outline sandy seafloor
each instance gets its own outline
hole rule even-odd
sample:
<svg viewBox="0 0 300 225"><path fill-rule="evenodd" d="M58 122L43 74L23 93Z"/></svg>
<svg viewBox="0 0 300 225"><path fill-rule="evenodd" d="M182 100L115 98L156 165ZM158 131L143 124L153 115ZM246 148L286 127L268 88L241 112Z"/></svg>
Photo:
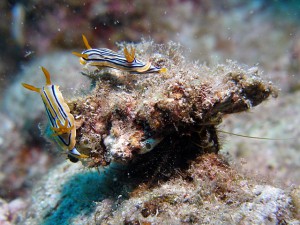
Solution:
<svg viewBox="0 0 300 225"><path fill-rule="evenodd" d="M162 3L158 1L131 1L127 3L120 1L75 1L69 0L62 3L55 1L46 4L38 1L4 1L0 3L1 13L0 27L1 31L0 92L0 116L1 120L0 133L0 224L164 224L235 224L300 224L300 144L299 140L300 88L300 5L295 1L251 1L244 3L237 1L185 1L173 0ZM106 176L93 171L89 172L79 164L72 164L41 136L39 127L46 123L43 106L38 96L23 89L19 83L24 82L40 87L44 82L39 66L45 66L53 74L52 78L63 90L65 98L70 99L88 93L91 80L80 74L81 68L76 57L70 53L75 50L79 51L83 49L81 34L85 34L94 46L117 49L115 43L123 41L138 42L144 37L160 44L170 41L179 42L186 50L184 54L189 60L196 60L209 66L224 62L228 59L236 61L240 64L258 67L263 73L263 78L272 81L280 90L278 98L272 98L247 112L229 116L224 119L219 129L237 134L281 140L264 140L240 137L220 133L222 145L221 153L229 162L230 168L243 176L244 188L242 193L251 193L237 205L225 204L214 198L200 199L208 187L198 188L198 198L195 190L182 180L175 179L134 197L124 197L124 189L113 191L103 188L109 183L108 187L118 175L114 170L108 170ZM171 203L159 203L158 212L146 216L136 213L153 196L166 193L178 197ZM68 202L81 196L86 196L73 204ZM167 213L169 209L173 209L174 215ZM117 198L110 198L111 194Z"/></svg>

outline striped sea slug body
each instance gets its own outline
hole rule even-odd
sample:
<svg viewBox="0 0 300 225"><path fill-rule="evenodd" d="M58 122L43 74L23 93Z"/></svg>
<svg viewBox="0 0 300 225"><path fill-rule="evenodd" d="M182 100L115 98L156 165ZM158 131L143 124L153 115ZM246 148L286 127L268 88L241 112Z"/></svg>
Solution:
<svg viewBox="0 0 300 225"><path fill-rule="evenodd" d="M124 50L124 54L119 54L109 49L103 48L95 49L90 46L85 36L83 34L83 40L85 45L87 49L81 53L74 52L72 53L80 58L80 63L84 65L96 66L96 67L100 68L104 67L108 67L121 70L122 71L126 71L130 73L142 74L145 73L152 73L159 72L157 73L167 72L166 68L159 68L154 66L149 62L145 63L135 58L135 48L131 48L129 51L125 46Z"/></svg>
<svg viewBox="0 0 300 225"><path fill-rule="evenodd" d="M32 91L38 92L40 94L45 107L46 113L49 121L51 134L51 138L54 139L61 149L66 151L69 159L73 162L77 162L81 158L85 158L89 157L83 154L79 153L75 147L76 141L76 128L74 122L74 116L70 112L70 110L63 97L61 92L59 90L59 86L51 84L50 73L44 68L42 67L46 80L46 85L41 88L38 88L28 84L22 83L23 87Z"/></svg>

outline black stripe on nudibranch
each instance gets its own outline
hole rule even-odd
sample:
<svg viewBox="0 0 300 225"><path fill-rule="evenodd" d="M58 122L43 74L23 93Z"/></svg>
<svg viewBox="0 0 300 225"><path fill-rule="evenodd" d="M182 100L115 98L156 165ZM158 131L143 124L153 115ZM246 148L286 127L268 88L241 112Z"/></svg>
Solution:
<svg viewBox="0 0 300 225"><path fill-rule="evenodd" d="M56 119L59 119L57 112L54 108L51 102L51 101L48 96L43 87L43 93L47 100L48 104L51 108L55 114L55 119L52 115L47 107L47 104L45 103L44 102L46 110L47 113L52 126L58 128L57 124L56 123ZM62 115L66 115L62 108L62 107L57 98L55 92L54 85L51 85L52 93L54 97L56 102L55 103L60 107L58 107L60 115L65 119L69 119L65 116L65 117ZM57 136L64 145L69 146L71 142L71 134L70 132L67 139L69 140L65 141L65 140L61 135L57 135ZM71 126L71 124L69 120L68 121L69 126ZM61 111L62 109L62 113Z"/></svg>
<svg viewBox="0 0 300 225"><path fill-rule="evenodd" d="M58 118L57 112L56 111L53 107L49 98L46 92L45 93L45 89L43 86L43 93L46 98L48 102L48 104L51 108L54 113L56 118Z"/></svg>
<svg viewBox="0 0 300 225"><path fill-rule="evenodd" d="M113 59L100 59L96 58L98 59L88 59L85 61L97 62L101 63L101 62L105 63L109 63L113 65L126 68L131 69L138 68L142 68L147 64L143 64L137 65L138 64L129 63L125 60Z"/></svg>
<svg viewBox="0 0 300 225"><path fill-rule="evenodd" d="M141 68L147 65L144 63L136 59L129 63L126 58L122 55L118 54L117 53L107 49L90 49L92 50L87 50L82 52L82 54L87 54L88 56L88 58L84 59L85 61L90 62L92 61L97 62L102 62L106 63L108 62L114 65L134 70L134 68Z"/></svg>
<svg viewBox="0 0 300 225"><path fill-rule="evenodd" d="M63 145L69 146L71 142L71 132L68 137L68 143L66 143L64 139L59 135L58 134L58 138L65 144Z"/></svg>
<svg viewBox="0 0 300 225"><path fill-rule="evenodd" d="M86 50L81 53L91 55L95 54L99 56L100 55L101 57L112 56L116 57L120 57L121 56L117 53L111 50L102 48L103 49L94 49Z"/></svg>
<svg viewBox="0 0 300 225"><path fill-rule="evenodd" d="M167 72L167 68L159 68L151 65L151 62L143 62L136 59L135 54L135 48L127 49L127 47L124 47L123 54L105 48L93 49L89 44L85 36L83 34L83 41L87 49L80 53L76 52L73 52L74 55L80 58L80 63L83 65L95 66L99 68L103 67L107 67L126 71L132 74L137 73L137 74L152 73L157 72L162 73Z"/></svg>
<svg viewBox="0 0 300 225"><path fill-rule="evenodd" d="M46 106L44 102L46 112L50 122L51 126L54 127L58 128L58 127L56 123L56 118L53 117L51 113L50 113L48 108ZM64 141L66 140L60 136L62 135L57 135L57 136L62 143L66 146L69 146L71 142L71 132L68 137L68 142Z"/></svg>
<svg viewBox="0 0 300 225"><path fill-rule="evenodd" d="M55 119L49 111L45 103L43 101L47 115L52 127L55 127L56 123L55 124Z"/></svg>
<svg viewBox="0 0 300 225"><path fill-rule="evenodd" d="M52 89L52 93L55 99L57 104L59 107L60 114L61 114L63 118L67 119L68 118L67 114L64 110L56 95L55 89L53 84L51 88ZM70 126L71 126L70 122L68 119L69 125Z"/></svg>

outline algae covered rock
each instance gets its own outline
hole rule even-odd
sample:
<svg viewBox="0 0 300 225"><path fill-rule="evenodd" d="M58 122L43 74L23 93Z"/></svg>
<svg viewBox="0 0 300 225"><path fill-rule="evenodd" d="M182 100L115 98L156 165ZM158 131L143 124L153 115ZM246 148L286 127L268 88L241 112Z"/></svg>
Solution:
<svg viewBox="0 0 300 225"><path fill-rule="evenodd" d="M277 91L270 82L264 81L256 67L248 68L231 61L211 67L190 61L183 56L183 52L179 45L172 42L164 45L159 45L145 41L136 45L137 58L144 61L150 61L154 66L167 68L167 73L141 74L133 74L113 69L95 69L90 65L85 66L83 73L93 79L96 85L93 91L90 95L74 100L69 104L71 111L77 121L77 147L79 151L91 156L90 166L108 165L112 161L127 163L159 146L163 142L170 148L174 148L171 143L176 143L181 140L192 142L201 149L210 152L218 152L220 148L216 126L220 124L224 115L245 111L259 104L270 96L277 96Z"/></svg>

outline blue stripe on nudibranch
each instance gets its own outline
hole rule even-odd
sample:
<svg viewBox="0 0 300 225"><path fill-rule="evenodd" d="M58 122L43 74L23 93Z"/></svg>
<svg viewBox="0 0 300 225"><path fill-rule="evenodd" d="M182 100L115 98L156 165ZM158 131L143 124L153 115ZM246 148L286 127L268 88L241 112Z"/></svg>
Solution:
<svg viewBox="0 0 300 225"><path fill-rule="evenodd" d="M44 104L47 115L50 122L52 128L53 127L58 128L58 124L57 126L56 122L57 116L55 119L49 111L48 106L47 108L46 104ZM70 146L71 142L71 134L69 134L68 137L67 143L64 138L61 137L61 135L57 135L57 139L58 137L62 143L66 146ZM69 121L69 126L71 126L70 122Z"/></svg>
<svg viewBox="0 0 300 225"><path fill-rule="evenodd" d="M51 102L46 92L45 91L45 87L43 87L43 95L46 97L48 105L50 106L52 110L55 114L55 117L53 118L58 118L57 112L56 111L51 103ZM46 109L48 109L46 102L45 105Z"/></svg>
<svg viewBox="0 0 300 225"><path fill-rule="evenodd" d="M65 113L63 108L60 103L55 93L54 85L52 85L52 94L54 95L56 102L59 106L59 109L62 115L63 113L64 117L64 118L68 118L67 117L66 113ZM70 124L69 124L70 126L72 125Z"/></svg>
<svg viewBox="0 0 300 225"><path fill-rule="evenodd" d="M47 101L48 104L47 104L44 103L46 111L47 111L48 117L51 123L52 127L60 129L56 122L56 120L60 120L59 117L61 117L65 120L68 120L68 127L70 127L72 126L61 104L58 99L56 94L55 85L51 85L48 87L51 91L49 94L53 95L50 97L56 101L53 102L51 101L48 95L45 90L45 87L41 88L43 89L43 95L46 97ZM56 136L63 144L64 145L68 147L71 145L71 132L68 133L67 139L62 136L64 135L58 135ZM48 108L47 105L48 105L49 105L55 114L55 117L53 117ZM57 104L58 106L58 111L55 109L54 104ZM49 113L52 116L50 117L49 118Z"/></svg>
<svg viewBox="0 0 300 225"><path fill-rule="evenodd" d="M118 69L122 69L122 68L127 71L134 73L134 72L141 73L146 73L150 71L151 69L151 72L159 72L161 69L145 63L140 61L135 58L132 62L128 62L126 58L122 55L116 53L111 57L107 57L107 55L105 55L105 51L96 51L93 49L89 50L86 50L81 53L89 56L86 58L82 58L88 63L86 64L91 63L95 66L100 66L98 67L104 66L105 68L105 66ZM137 71L140 70L142 71Z"/></svg>
<svg viewBox="0 0 300 225"><path fill-rule="evenodd" d="M46 78L46 85L41 88L37 88L31 85L22 83L23 86L29 90L37 92L41 95L49 121L51 130L51 138L55 140L62 149L67 151L69 155L73 162L75 162L74 158L87 158L87 156L78 152L75 147L76 141L76 128L74 122L74 116L70 112L70 110L68 106L65 102L61 93L56 85L51 85L50 74L46 69L42 67L44 73Z"/></svg>
<svg viewBox="0 0 300 225"><path fill-rule="evenodd" d="M56 101L55 103L59 106L58 109L60 114L64 116L61 117L66 118L67 118L67 116L65 112L63 110L59 102L55 93L54 85L51 85L52 95L55 99ZM59 118L58 117L57 111L54 109L53 105L50 100L47 93L46 94L45 87L43 87L43 93L46 98L49 105L55 114L55 117Z"/></svg>
<svg viewBox="0 0 300 225"><path fill-rule="evenodd" d="M53 117L46 106L45 104L45 107L47 115L52 127L54 127L58 128L58 127L55 121L55 117L54 119ZM69 134L68 137L68 142L65 141L64 138L61 137L61 135L57 135L57 139L58 137L62 143L63 142L64 145L69 146L70 146L71 142L71 134Z"/></svg>
<svg viewBox="0 0 300 225"><path fill-rule="evenodd" d="M150 62L145 63L136 59L135 56L135 49L132 47L130 52L125 46L124 50L124 54L119 54L111 50L104 48L96 49L92 49L89 44L85 36L83 34L83 40L85 45L88 49L81 53L73 52L73 54L81 58L80 59L81 64L95 66L99 68L108 67L126 71L130 73L138 73L138 74L159 72L165 72L168 70L165 68L160 68L152 66Z"/></svg>
<svg viewBox="0 0 300 225"><path fill-rule="evenodd" d="M64 138L60 135L56 136L61 140L59 141L62 141L64 145L69 146L70 146L71 142L71 134L68 135L67 143Z"/></svg>
<svg viewBox="0 0 300 225"><path fill-rule="evenodd" d="M55 121L55 119L49 111L49 110L45 104L44 102L44 104L47 115L52 127L55 127L56 126Z"/></svg>
<svg viewBox="0 0 300 225"><path fill-rule="evenodd" d="M88 58L84 60L88 61L86 62L93 61L106 61L117 64L117 65L126 67L131 68L134 66L135 67L142 67L146 66L146 64L136 59L133 60L133 62L129 63L123 56L117 55L116 54L114 58L107 57L100 54L92 53L88 53L93 50L87 50L82 52L84 53L82 54L88 54ZM158 69L158 70L160 69L153 66L151 67Z"/></svg>
<svg viewBox="0 0 300 225"><path fill-rule="evenodd" d="M57 95L56 94L55 85L52 85L51 88L51 93L55 100L55 103L59 106L58 109L61 116L64 120L68 119L68 124L70 128L71 126L71 124L67 116L67 115L58 99ZM51 108L55 114L55 117L52 116L52 120L53 118L54 120L55 127L57 127L55 120L55 119L59 119L59 115L56 109L54 109L53 105L50 100L47 93L46 92L44 86L43 88L43 93L47 100L48 104ZM45 105L45 106L47 110L46 103Z"/></svg>

